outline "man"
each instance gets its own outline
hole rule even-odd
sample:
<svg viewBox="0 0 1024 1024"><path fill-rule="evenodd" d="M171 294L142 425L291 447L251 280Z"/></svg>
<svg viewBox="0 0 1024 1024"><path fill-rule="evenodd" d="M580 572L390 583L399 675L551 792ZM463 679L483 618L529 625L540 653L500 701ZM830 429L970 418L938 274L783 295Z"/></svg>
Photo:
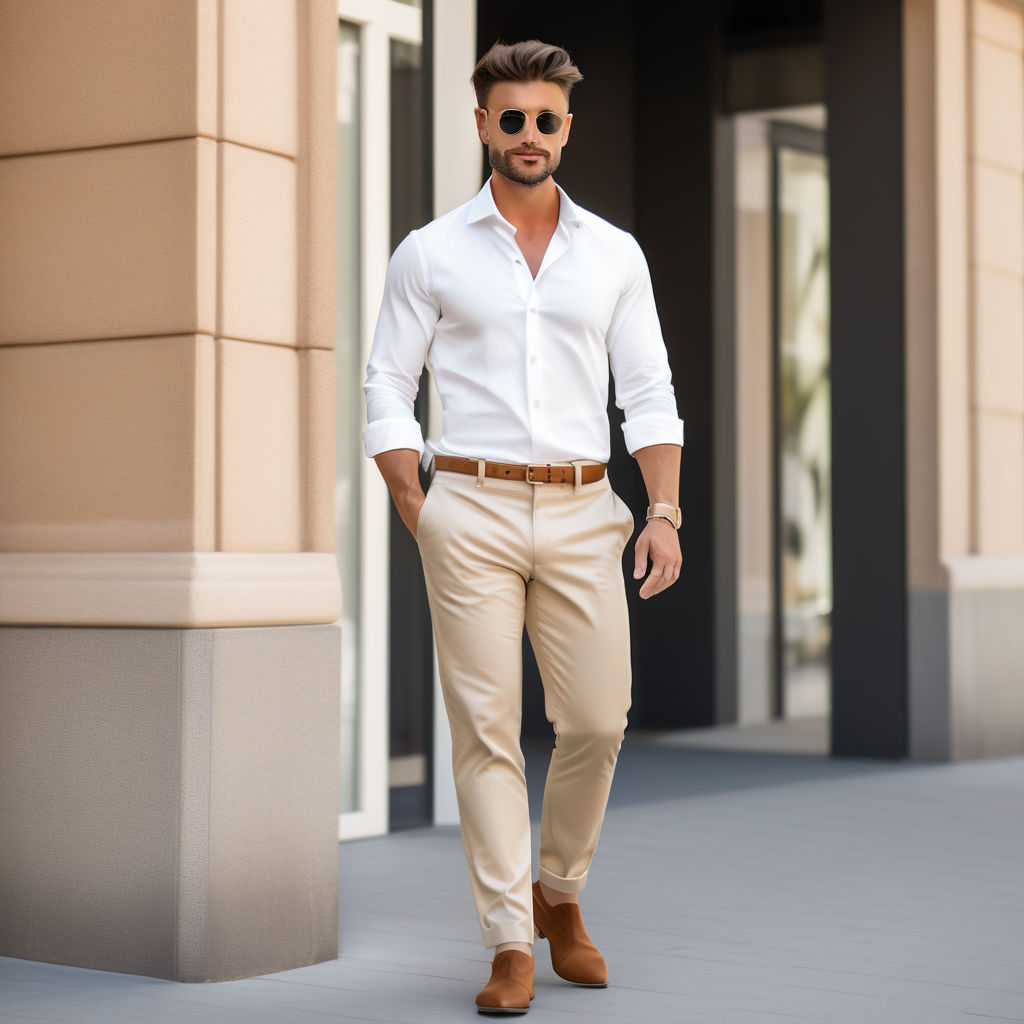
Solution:
<svg viewBox="0 0 1024 1024"><path fill-rule="evenodd" d="M533 939L547 938L556 974L579 985L607 986L606 964L584 929L578 901L596 846L631 701L629 630L621 557L635 527L632 512L611 488L605 470L610 451L607 400L609 367L614 377L627 449L639 462L650 500L646 525L635 542L635 580L649 574L638 592L646 599L676 582L680 568L678 489L683 432L644 255L632 236L574 204L552 177L570 133L569 92L582 77L563 48L532 41L491 47L474 69L476 126L494 173L473 199L408 235L393 253L366 376L365 453L376 460L399 513L420 548L437 649L441 684L452 733L453 766L465 854L484 947L495 949L490 979L475 1001L481 1013L525 1013L533 996ZM532 887L530 826L521 746L521 640L524 621L541 671L546 711L556 733L542 808L539 877ZM425 446L412 407L424 363L433 374L443 407L443 435L431 448L433 475L425 497L416 470Z"/></svg>

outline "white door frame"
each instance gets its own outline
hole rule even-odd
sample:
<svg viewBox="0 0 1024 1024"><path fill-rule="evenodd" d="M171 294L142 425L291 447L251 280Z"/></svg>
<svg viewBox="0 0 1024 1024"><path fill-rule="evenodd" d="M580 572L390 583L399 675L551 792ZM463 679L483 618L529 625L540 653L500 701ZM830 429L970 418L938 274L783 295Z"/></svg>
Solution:
<svg viewBox="0 0 1024 1024"><path fill-rule="evenodd" d="M373 460L363 459L360 474L360 560L358 722L359 750L357 811L339 814L339 840L384 835L388 830L388 793L389 589L388 580L390 496ZM390 253L390 56L389 45L392 37L415 44L422 44L422 10L393 0L338 0L338 18L360 27L360 163L361 367L366 367ZM362 401L361 395L337 396L341 401Z"/></svg>
<svg viewBox="0 0 1024 1024"><path fill-rule="evenodd" d="M339 840L385 834L388 830L389 552L390 495L372 459L363 460L360 481L361 537L359 651L359 811L339 815ZM361 339L363 367L368 357L390 252L389 39L394 38L422 46L422 10L393 0L338 0L338 17L360 28L361 158ZM437 0L433 6L434 182L434 217L470 199L480 187L483 161L472 112L476 102L468 79L476 62L476 0ZM452 771L450 735L434 652L434 684L433 798L435 824L457 824L459 819ZM436 440L441 434L441 404L431 377L427 437ZM361 401L361 396L338 396L345 399Z"/></svg>

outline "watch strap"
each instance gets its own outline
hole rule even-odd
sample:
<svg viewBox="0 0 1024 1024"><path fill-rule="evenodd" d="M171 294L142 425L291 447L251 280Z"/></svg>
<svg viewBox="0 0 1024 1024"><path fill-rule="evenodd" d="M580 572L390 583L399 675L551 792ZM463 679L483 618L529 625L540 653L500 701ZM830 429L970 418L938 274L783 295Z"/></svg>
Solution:
<svg viewBox="0 0 1024 1024"><path fill-rule="evenodd" d="M681 508L662 502L656 502L647 508L647 520L654 518L664 518L671 522L673 526L677 529L681 526Z"/></svg>

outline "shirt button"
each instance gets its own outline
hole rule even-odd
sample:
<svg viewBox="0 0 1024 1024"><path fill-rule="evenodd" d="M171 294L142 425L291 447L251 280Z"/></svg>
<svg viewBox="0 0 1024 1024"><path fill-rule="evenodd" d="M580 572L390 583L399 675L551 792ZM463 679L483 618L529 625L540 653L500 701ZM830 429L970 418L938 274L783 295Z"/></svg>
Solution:
<svg viewBox="0 0 1024 1024"><path fill-rule="evenodd" d="M531 355L530 358L530 363L536 363L537 359L537 355Z"/></svg>
<svg viewBox="0 0 1024 1024"><path fill-rule="evenodd" d="M532 404L534 408L539 408L540 406L540 401L538 400L534 400Z"/></svg>
<svg viewBox="0 0 1024 1024"><path fill-rule="evenodd" d="M528 311L532 314L536 313L536 308L534 307L530 307Z"/></svg>

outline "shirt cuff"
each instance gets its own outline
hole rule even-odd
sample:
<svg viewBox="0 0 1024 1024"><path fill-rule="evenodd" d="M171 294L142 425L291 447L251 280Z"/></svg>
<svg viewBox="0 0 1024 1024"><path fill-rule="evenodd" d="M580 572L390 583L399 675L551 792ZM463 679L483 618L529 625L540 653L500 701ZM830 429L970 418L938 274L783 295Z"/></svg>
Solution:
<svg viewBox="0 0 1024 1024"><path fill-rule="evenodd" d="M403 448L415 449L422 456L424 445L420 424L416 419L405 417L387 417L370 422L361 433L367 458L371 458L385 451Z"/></svg>
<svg viewBox="0 0 1024 1024"><path fill-rule="evenodd" d="M655 444L676 444L682 446L684 441L684 420L666 415L649 415L641 417L633 417L622 424L626 448L631 455L640 448Z"/></svg>

